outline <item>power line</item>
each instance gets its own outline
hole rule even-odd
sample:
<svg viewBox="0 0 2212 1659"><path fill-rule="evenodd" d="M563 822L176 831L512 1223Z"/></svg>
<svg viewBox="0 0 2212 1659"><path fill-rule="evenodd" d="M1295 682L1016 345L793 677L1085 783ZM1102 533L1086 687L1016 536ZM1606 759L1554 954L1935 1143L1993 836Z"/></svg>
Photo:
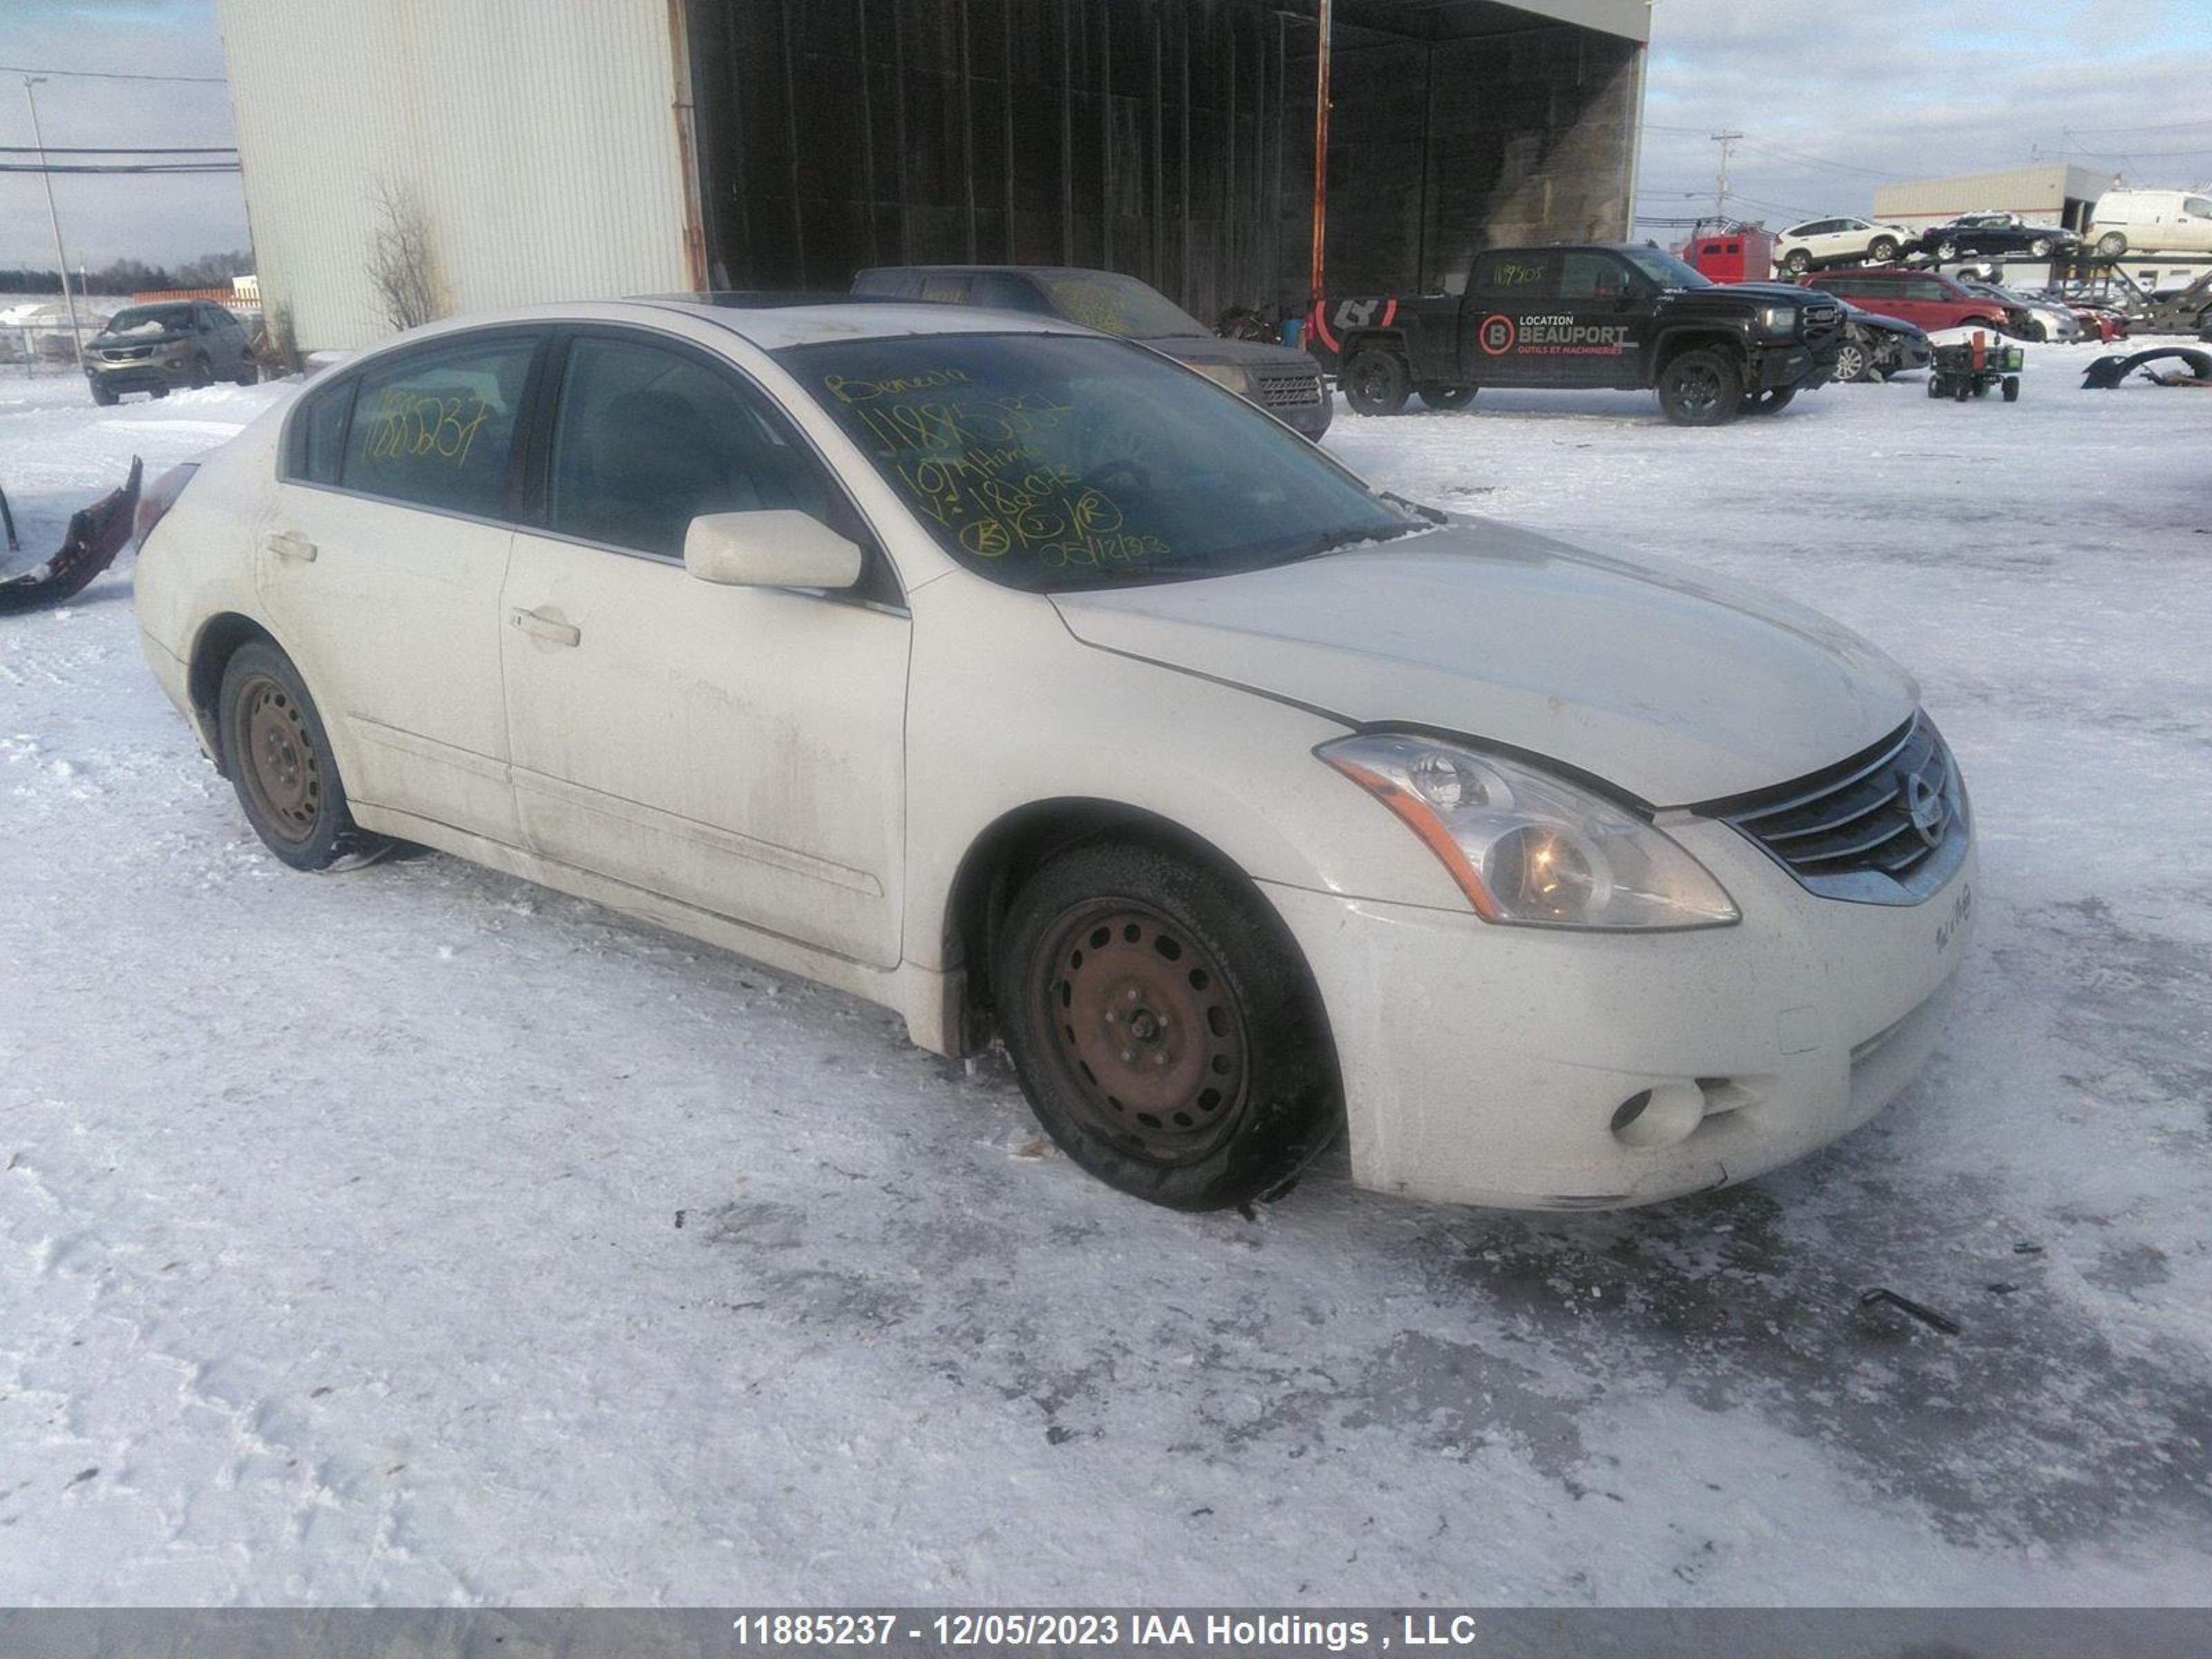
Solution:
<svg viewBox="0 0 2212 1659"><path fill-rule="evenodd" d="M0 73L17 75L45 76L124 81L226 85L228 77L170 75L32 68L0 64Z"/></svg>
<svg viewBox="0 0 2212 1659"><path fill-rule="evenodd" d="M1793 151L1747 139L1742 143L1745 149L1795 165L1824 167L1893 181L1909 179L1912 175L1863 167Z"/></svg>
<svg viewBox="0 0 2212 1659"><path fill-rule="evenodd" d="M236 173L242 171L239 162L195 162L133 164L64 164L41 165L0 161L0 173L85 175L121 175Z"/></svg>
<svg viewBox="0 0 2212 1659"><path fill-rule="evenodd" d="M210 147L65 147L49 145L40 149L35 146L0 146L0 155L40 154L57 155L233 155L236 154L235 146Z"/></svg>

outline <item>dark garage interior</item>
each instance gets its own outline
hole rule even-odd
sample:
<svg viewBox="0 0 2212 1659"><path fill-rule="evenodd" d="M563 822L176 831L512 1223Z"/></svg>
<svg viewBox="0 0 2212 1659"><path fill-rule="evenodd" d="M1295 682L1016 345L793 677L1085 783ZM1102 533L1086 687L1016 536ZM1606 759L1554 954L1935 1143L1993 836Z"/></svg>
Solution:
<svg viewBox="0 0 2212 1659"><path fill-rule="evenodd" d="M688 14L708 266L717 287L841 290L866 265L921 263L1064 264L1116 269L1147 279L1209 324L1233 304L1283 316L1303 311L1309 290L1317 0L690 0ZM1480 247L1540 239L1618 240L1628 233L1641 42L1492 0L1337 0L1333 33L1326 285L1334 294L1455 288Z"/></svg>

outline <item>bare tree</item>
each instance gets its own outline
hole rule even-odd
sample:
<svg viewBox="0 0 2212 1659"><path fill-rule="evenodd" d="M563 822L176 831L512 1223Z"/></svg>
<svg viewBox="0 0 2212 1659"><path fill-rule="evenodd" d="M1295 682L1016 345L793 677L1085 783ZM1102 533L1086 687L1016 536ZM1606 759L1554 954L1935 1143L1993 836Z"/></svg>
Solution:
<svg viewBox="0 0 2212 1659"><path fill-rule="evenodd" d="M377 219L368 270L386 320L399 331L435 320L442 313L428 217L410 186L382 179L374 185L373 197Z"/></svg>

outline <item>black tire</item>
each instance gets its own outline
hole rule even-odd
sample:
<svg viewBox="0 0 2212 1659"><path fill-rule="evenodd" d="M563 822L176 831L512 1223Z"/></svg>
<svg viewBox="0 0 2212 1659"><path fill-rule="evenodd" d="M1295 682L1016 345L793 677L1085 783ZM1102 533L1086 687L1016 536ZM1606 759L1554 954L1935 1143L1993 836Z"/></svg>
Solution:
<svg viewBox="0 0 2212 1659"><path fill-rule="evenodd" d="M1812 260L1808 252L1802 248L1791 250L1784 261L1784 270L1793 276L1802 276L1811 269Z"/></svg>
<svg viewBox="0 0 2212 1659"><path fill-rule="evenodd" d="M1410 372L1403 357L1388 346L1372 345L1361 348L1348 363L1340 379L1349 406L1362 416L1393 416L1401 412L1411 392Z"/></svg>
<svg viewBox="0 0 2212 1659"><path fill-rule="evenodd" d="M1741 411L1745 396L1742 371L1733 355L1718 347L1698 347L1684 350L1670 360L1658 378L1657 390L1667 420L1681 426L1713 426L1733 421Z"/></svg>
<svg viewBox="0 0 2212 1659"><path fill-rule="evenodd" d="M251 386L258 383L259 371L258 364L249 362L244 365L236 379L236 384L241 386Z"/></svg>
<svg viewBox="0 0 2212 1659"><path fill-rule="evenodd" d="M149 387L149 395L154 398L158 399L164 398L168 395L169 388L164 385Z"/></svg>
<svg viewBox="0 0 2212 1659"><path fill-rule="evenodd" d="M1454 411L1466 409L1475 398L1477 388L1466 386L1446 385L1431 382L1422 384L1416 389L1425 407L1440 411Z"/></svg>
<svg viewBox="0 0 2212 1659"><path fill-rule="evenodd" d="M118 393L111 387L94 382L90 386L90 394L94 404L103 407L114 406L118 401Z"/></svg>
<svg viewBox="0 0 2212 1659"><path fill-rule="evenodd" d="M390 844L385 838L360 829L353 820L325 726L297 670L282 651L263 640L242 645L225 664L217 703L217 726L222 760L248 821L268 849L285 864L303 871L324 870L343 859L380 853Z"/></svg>
<svg viewBox="0 0 2212 1659"><path fill-rule="evenodd" d="M2100 235L2096 245L2097 253L2107 258L2117 258L2126 251L2128 244L2125 234L2117 231L2108 231Z"/></svg>
<svg viewBox="0 0 2212 1659"><path fill-rule="evenodd" d="M1956 258L1960 252L1958 245L1953 241L1945 241L1939 244L1936 250L1937 259L1943 261L1950 261Z"/></svg>
<svg viewBox="0 0 2212 1659"><path fill-rule="evenodd" d="M2048 237L2039 237L2032 240L2029 246L2029 251L2032 256L2039 258L2047 258L2053 253L2055 247L2054 240Z"/></svg>
<svg viewBox="0 0 2212 1659"><path fill-rule="evenodd" d="M1955 400L1960 402L1967 401L1974 393L1975 389L1972 382L1962 380L1956 386L1954 394Z"/></svg>
<svg viewBox="0 0 2212 1659"><path fill-rule="evenodd" d="M1796 394L1796 387L1784 387L1748 393L1744 399L1742 412L1748 415L1767 416L1778 413L1790 404Z"/></svg>
<svg viewBox="0 0 2212 1659"><path fill-rule="evenodd" d="M1846 341L1839 348L1833 377L1840 384L1866 380L1871 376L1871 356L1864 349L1854 342Z"/></svg>
<svg viewBox="0 0 2212 1659"><path fill-rule="evenodd" d="M1875 263L1887 264L1896 260L1899 252L1899 245L1895 238L1885 236L1877 238L1869 245L1869 256Z"/></svg>
<svg viewBox="0 0 2212 1659"><path fill-rule="evenodd" d="M2010 403L2018 401L2021 385L2017 375L2006 376L2002 383L2002 397L2004 401Z"/></svg>
<svg viewBox="0 0 2212 1659"><path fill-rule="evenodd" d="M190 386L195 389L203 389L212 386L214 379L211 360L203 352L195 356L191 362L190 374Z"/></svg>
<svg viewBox="0 0 2212 1659"><path fill-rule="evenodd" d="M1177 1210L1206 1210L1250 1202L1282 1188L1333 1137L1338 1122L1336 1069L1324 1022L1290 935L1257 894L1193 859L1136 841L1106 840L1075 846L1048 859L1016 893L998 940L992 975L1000 1031L1039 1122L1079 1166L1121 1192Z"/></svg>

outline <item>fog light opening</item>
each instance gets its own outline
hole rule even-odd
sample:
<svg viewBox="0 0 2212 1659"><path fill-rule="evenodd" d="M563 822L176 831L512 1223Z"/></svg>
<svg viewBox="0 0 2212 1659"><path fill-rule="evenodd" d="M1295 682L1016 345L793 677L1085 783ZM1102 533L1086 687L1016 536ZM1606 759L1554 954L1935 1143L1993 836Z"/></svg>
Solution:
<svg viewBox="0 0 2212 1659"><path fill-rule="evenodd" d="M1611 1123L1612 1133L1623 1145L1640 1148L1662 1148L1679 1144L1696 1130L1706 1114L1705 1093L1692 1083L1675 1082L1655 1085L1626 1097L1614 1111Z"/></svg>

